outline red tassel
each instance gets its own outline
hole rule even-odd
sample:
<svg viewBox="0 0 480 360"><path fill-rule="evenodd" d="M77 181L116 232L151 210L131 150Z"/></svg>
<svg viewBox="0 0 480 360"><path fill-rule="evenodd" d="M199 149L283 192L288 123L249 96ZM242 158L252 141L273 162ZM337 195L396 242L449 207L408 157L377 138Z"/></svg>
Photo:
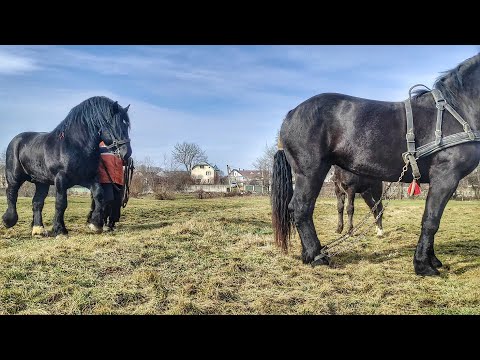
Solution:
<svg viewBox="0 0 480 360"><path fill-rule="evenodd" d="M407 190L408 197L409 196L416 196L420 194L421 193L421 189L419 185L415 179L414 179L412 183L409 186Z"/></svg>

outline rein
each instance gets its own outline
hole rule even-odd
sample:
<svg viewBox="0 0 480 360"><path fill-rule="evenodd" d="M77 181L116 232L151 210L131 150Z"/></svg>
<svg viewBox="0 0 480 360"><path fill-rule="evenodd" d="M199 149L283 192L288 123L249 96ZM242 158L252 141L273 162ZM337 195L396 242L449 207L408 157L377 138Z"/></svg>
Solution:
<svg viewBox="0 0 480 360"><path fill-rule="evenodd" d="M124 171L124 192L122 202L122 207L125 208L127 204L129 199L130 189L130 185L133 178L133 173L135 168L134 165L133 159L130 157Z"/></svg>

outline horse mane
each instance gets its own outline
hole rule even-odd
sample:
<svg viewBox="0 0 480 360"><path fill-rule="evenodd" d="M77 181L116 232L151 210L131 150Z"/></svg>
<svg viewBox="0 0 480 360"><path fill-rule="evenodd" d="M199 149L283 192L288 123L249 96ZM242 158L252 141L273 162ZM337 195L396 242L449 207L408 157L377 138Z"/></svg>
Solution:
<svg viewBox="0 0 480 360"><path fill-rule="evenodd" d="M114 127L119 126L120 117L112 116L112 107L114 101L104 96L96 96L85 100L78 105L72 108L64 120L53 130L57 135L66 134L70 131L74 132L83 131L88 138L95 138L98 134L99 128L102 128L103 123L111 121L111 126ZM128 114L124 119L127 123L128 128L130 128L130 120L129 122Z"/></svg>
<svg viewBox="0 0 480 360"><path fill-rule="evenodd" d="M480 53L474 56L465 60L452 69L441 72L442 74L434 81L433 88L440 90L447 102L454 106L458 106L457 94L461 89L463 85L463 76L471 67L480 64ZM430 91L424 89L421 89L413 91L413 98L418 98Z"/></svg>

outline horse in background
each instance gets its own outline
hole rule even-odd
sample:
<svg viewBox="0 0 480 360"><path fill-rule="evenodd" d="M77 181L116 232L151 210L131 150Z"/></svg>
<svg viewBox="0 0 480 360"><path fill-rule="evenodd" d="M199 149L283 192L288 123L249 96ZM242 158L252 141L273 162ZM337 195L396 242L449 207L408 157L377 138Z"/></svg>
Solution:
<svg viewBox="0 0 480 360"><path fill-rule="evenodd" d="M62 122L52 132L23 132L14 137L7 147L5 172L7 183L6 191L8 207L2 219L7 228L13 227L19 219L16 206L19 189L24 182L28 181L35 184L36 190L32 202L33 213L32 228L32 235L48 236L48 232L44 228L42 214L45 199L48 193L50 185L54 185L56 190L55 213L53 223L53 235L68 235L64 220L64 214L67 207L67 190L75 184L89 188L97 206L91 217L90 229L98 233L103 231L103 215L102 211L103 191L98 181L98 169L100 158L99 144L102 140L108 147L116 150L125 161L132 155L129 136L130 120L127 112L129 107L123 108L117 102L102 96L96 96L88 99L73 108Z"/></svg>
<svg viewBox="0 0 480 360"><path fill-rule="evenodd" d="M377 201L381 200L383 190L383 182L365 177L361 177L335 165L332 179L334 183L337 201L338 219L337 233L342 233L344 226L343 218L345 201L346 196L348 201L347 209L348 221L348 233L351 234L353 230L353 224L354 206L355 194L359 193L371 210ZM373 213L375 220L380 212L381 214L376 221L376 226L377 236L383 236L382 220L383 214L383 206L381 201L380 201Z"/></svg>
<svg viewBox="0 0 480 360"><path fill-rule="evenodd" d="M359 176L367 176L379 181L396 182L402 172L402 182L413 182L414 178L411 167L405 166L414 163L409 159L405 160L402 154L410 151L411 136L407 136L407 116L413 113L414 125L414 142L418 147L437 142L436 118L441 108L433 90L417 92L405 102L378 101L336 93L325 93L314 96L300 104L286 115L280 130L281 145L274 157L272 184L272 220L275 241L279 247L287 251L294 224L300 236L302 247L302 261L313 266L329 264L328 258L321 255L322 246L317 236L313 221L315 203L331 165L337 165ZM415 163L424 183L430 183L421 225L421 232L413 259L415 274L424 276L439 275L438 268L443 265L434 253L434 237L438 230L445 206L456 189L460 180L470 173L478 166L480 159L480 53L441 75L432 86L443 94L444 102L455 110L468 126L459 125L458 117L450 111L443 111L443 125L440 133L445 135L444 139L464 139L467 132L469 140L459 142L417 159ZM295 174L295 190L292 185L292 170Z"/></svg>

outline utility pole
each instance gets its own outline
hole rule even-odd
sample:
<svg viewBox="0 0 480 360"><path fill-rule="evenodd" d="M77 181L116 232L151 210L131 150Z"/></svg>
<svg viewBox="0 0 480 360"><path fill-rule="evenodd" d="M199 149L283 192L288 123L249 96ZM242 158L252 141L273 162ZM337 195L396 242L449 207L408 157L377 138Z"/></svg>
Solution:
<svg viewBox="0 0 480 360"><path fill-rule="evenodd" d="M232 188L230 174L230 168L228 164L227 165L227 177L229 185L230 191L232 191Z"/></svg>

